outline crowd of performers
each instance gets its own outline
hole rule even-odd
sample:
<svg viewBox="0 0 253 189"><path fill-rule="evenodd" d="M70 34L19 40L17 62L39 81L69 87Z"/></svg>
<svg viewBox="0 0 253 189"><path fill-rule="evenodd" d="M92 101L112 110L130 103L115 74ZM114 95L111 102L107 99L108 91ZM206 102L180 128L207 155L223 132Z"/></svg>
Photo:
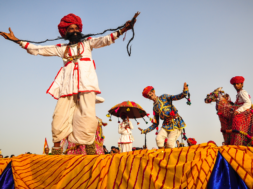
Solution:
<svg viewBox="0 0 253 189"><path fill-rule="evenodd" d="M67 154L104 154L103 144L104 140L102 129L106 125L100 118L96 117L95 104L103 101L96 95L101 93L99 89L95 63L92 57L91 50L111 45L124 33L128 30L133 28L135 21L127 21L124 27L106 36L95 38L90 37L83 39L81 34L83 25L81 18L73 14L68 14L62 18L58 26L59 32L64 39L70 42L67 44L60 44L49 46L38 46L25 41L19 40L9 28L10 33L0 32L3 37L17 43L31 55L57 56L63 59L63 67L59 71L53 82L46 92L58 100L53 114L52 127L52 135L54 146L51 153L55 155L63 153L63 149L60 145L61 141L66 139L68 143L68 147L64 153ZM221 122L223 135L226 144L247 145L251 145L253 130L251 129L252 123L252 118L251 101L249 95L243 88L244 78L240 76L231 79L231 84L233 84L238 93L236 102L233 104L229 99L228 95L222 96L222 91L217 90L210 94L205 100L208 103L216 100L218 113ZM143 135L155 129L157 130L156 141L158 148L174 148L177 140L186 125L183 119L179 114L172 102L186 97L189 91L188 85L184 82L183 92L177 95L172 95L164 94L160 96L156 95L154 87L150 86L144 88L142 95L147 98L153 101L153 110L154 118L151 126L145 129L138 128ZM121 152L127 152L132 150L132 144L134 140L132 135L133 125L126 114L121 114L122 122L119 124L118 129L120 136L118 143ZM159 119L163 120L162 127L158 134ZM188 139L189 146L196 143L192 140Z"/></svg>

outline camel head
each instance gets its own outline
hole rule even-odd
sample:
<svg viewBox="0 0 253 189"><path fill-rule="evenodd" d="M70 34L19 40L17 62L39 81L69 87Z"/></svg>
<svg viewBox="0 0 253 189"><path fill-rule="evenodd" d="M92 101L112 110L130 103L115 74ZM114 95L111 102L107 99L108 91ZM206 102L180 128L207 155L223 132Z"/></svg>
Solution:
<svg viewBox="0 0 253 189"><path fill-rule="evenodd" d="M215 101L220 100L222 99L222 98L228 101L230 100L230 99L229 95L224 93L224 91L222 91L222 87L220 87L214 90L214 91L209 94L206 95L208 96L204 99L205 103L217 102Z"/></svg>

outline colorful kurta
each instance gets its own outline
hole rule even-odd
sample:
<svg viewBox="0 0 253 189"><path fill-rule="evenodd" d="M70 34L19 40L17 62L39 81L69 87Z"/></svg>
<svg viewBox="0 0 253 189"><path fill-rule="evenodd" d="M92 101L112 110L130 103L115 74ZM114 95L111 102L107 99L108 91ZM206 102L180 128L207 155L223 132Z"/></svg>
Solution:
<svg viewBox="0 0 253 189"><path fill-rule="evenodd" d="M103 124L102 119L101 119L97 117L98 121L98 126L96 131L95 140L95 146L96 154L100 155L104 154L103 146L104 142L104 138L106 137L104 137L102 128Z"/></svg>
<svg viewBox="0 0 253 189"><path fill-rule="evenodd" d="M171 98L173 102L174 101L179 100L183 98L188 94L188 90L186 90L184 91L178 95L172 95L164 94L159 97L158 98L154 104L153 109L156 122L157 123L153 123L149 128L143 130L142 133L147 133L155 129L159 124L159 118L163 120L164 120L162 127L164 129L167 131L172 131L175 129L182 129L186 127L186 125L183 119L178 115L178 111L174 105L173 104L171 108ZM172 109L175 115L176 116L173 116L171 115Z"/></svg>
<svg viewBox="0 0 253 189"><path fill-rule="evenodd" d="M82 57L75 61L69 61L63 57L67 46L66 44L60 44L52 46L38 46L25 42L21 43L22 47L27 50L28 53L33 55L52 56L57 56L62 58L64 66L60 69L53 82L47 91L47 93L51 94L55 99L66 96L69 96L74 94L78 94L78 92L94 92L98 94L102 92L99 90L97 75L95 70L96 68L94 60L93 62L91 51L95 48L100 48L112 44L117 38L117 31L111 34L103 37L86 39L82 42L80 48L80 52ZM67 56L74 56L78 54L77 49L77 45L71 45Z"/></svg>

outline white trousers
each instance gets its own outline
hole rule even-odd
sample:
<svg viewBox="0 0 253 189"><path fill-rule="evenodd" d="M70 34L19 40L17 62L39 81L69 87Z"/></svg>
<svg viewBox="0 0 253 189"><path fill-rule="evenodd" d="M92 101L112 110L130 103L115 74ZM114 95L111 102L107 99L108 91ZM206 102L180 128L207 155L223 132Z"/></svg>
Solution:
<svg viewBox="0 0 253 189"><path fill-rule="evenodd" d="M130 144L121 144L121 152L127 152L132 151L132 143L128 143Z"/></svg>
<svg viewBox="0 0 253 189"><path fill-rule="evenodd" d="M164 129L162 127L158 134L156 138L156 142L158 147L164 147L165 139L165 138L169 139L167 140L167 144L169 148L173 148L175 147L175 143L177 139L180 135L181 134L181 130L177 129L175 129L172 131L167 131Z"/></svg>
<svg viewBox="0 0 253 189"><path fill-rule="evenodd" d="M80 98L78 101L77 95L62 97L58 100L53 116L52 127L53 142L58 142L67 137L70 142L78 144L88 144L88 145L93 143L95 139L95 135L98 123L96 116L95 108L96 94L93 92L87 92L79 94Z"/></svg>

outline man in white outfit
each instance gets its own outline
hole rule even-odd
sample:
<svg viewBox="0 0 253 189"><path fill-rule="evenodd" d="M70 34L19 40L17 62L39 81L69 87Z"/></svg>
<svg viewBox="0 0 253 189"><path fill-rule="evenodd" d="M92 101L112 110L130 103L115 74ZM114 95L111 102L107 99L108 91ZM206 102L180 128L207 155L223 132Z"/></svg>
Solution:
<svg viewBox="0 0 253 189"><path fill-rule="evenodd" d="M95 102L96 94L101 94L98 84L95 62L93 61L91 51L95 48L99 48L111 45L122 34L133 27L129 20L122 29L103 37L82 39L82 23L81 18L73 14L68 14L62 18L58 28L61 35L64 39L69 40L69 44L61 44L50 46L36 46L28 42L22 41L15 37L10 28L9 29L10 33L0 32L0 34L6 39L16 42L30 54L34 55L51 56L57 56L63 59L63 66L59 71L53 83L46 92L58 100L53 116L52 127L52 133L54 145L52 150L52 154L61 154L60 141L67 137L70 142L78 144L93 145L95 150L94 142L97 123L95 108ZM78 100L77 96L79 93L80 99Z"/></svg>
<svg viewBox="0 0 253 189"><path fill-rule="evenodd" d="M125 115L127 114L123 114L121 115L122 121L123 122L119 124L118 129L118 133L122 135L121 136L118 142L119 145L121 145L121 152L127 152L132 151L132 145L133 139L131 130L133 130L133 126L131 122L127 116Z"/></svg>

